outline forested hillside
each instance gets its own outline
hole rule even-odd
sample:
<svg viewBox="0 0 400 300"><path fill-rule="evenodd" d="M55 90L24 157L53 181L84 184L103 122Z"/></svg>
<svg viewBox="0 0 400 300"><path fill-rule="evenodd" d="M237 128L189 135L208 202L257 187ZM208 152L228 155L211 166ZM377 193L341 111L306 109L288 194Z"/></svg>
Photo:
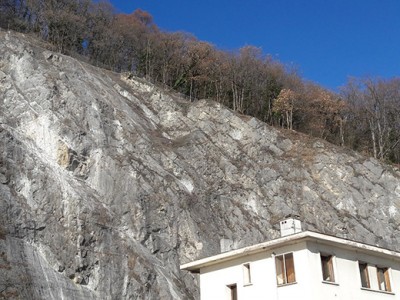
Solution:
<svg viewBox="0 0 400 300"><path fill-rule="evenodd" d="M396 163L400 163L400 78L385 79L373 78L351 79L340 92L332 92L316 84L302 79L296 70L291 69L263 52L269 50L251 46L247 46L233 52L222 51L209 43L201 41L189 34L181 32L166 32L157 27L149 13L139 10L127 15L117 13L110 3L87 0L3 0L0 4L0 25L4 28L34 34L49 42L53 50L75 56L79 56L95 65L117 71L128 71L135 75L171 88L187 96L193 101L205 98L213 99L238 112L253 116L272 125L295 130L325 139L338 145L349 147L380 159Z"/></svg>

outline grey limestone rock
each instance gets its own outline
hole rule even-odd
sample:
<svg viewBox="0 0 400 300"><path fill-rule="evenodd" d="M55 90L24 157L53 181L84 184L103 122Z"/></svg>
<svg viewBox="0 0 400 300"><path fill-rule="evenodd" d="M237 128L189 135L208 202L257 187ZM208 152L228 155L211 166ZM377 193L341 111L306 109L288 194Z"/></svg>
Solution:
<svg viewBox="0 0 400 300"><path fill-rule="evenodd" d="M275 238L279 235L277 222L289 214L300 215L305 228L399 250L400 175L398 170L358 154L303 135L276 130L253 118L237 114L215 102L203 100L192 103L141 79L96 68L72 58L51 52L29 37L0 30L0 298L21 299L199 299L197 277L179 270L180 263L219 253L221 240L230 240L230 247L241 247Z"/></svg>

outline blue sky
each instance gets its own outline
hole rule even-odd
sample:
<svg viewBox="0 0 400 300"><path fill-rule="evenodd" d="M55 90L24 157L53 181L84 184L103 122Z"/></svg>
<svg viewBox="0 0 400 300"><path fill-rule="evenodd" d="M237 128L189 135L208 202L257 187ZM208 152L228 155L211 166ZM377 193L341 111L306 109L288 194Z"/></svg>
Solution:
<svg viewBox="0 0 400 300"><path fill-rule="evenodd" d="M220 49L233 50L246 45L253 45L262 48L265 54L270 54L283 63L297 67L302 77L334 90L345 83L349 76L357 77L370 76L388 78L400 76L400 0L227 0L205 0L199 1L157 0L112 0L111 3L121 12L129 13L138 8L148 11L154 18L155 23L164 31L183 31L191 33L201 40L208 41Z"/></svg>

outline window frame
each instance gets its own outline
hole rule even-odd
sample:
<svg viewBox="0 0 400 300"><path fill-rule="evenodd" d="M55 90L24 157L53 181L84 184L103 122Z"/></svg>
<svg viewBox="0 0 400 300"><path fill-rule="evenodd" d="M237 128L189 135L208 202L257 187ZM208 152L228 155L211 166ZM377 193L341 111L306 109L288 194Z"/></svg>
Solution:
<svg viewBox="0 0 400 300"><path fill-rule="evenodd" d="M277 284L278 286L282 286L296 283L296 276L294 260L294 254L293 252L290 252L282 254L278 255L275 255L275 264L276 276Z"/></svg>
<svg viewBox="0 0 400 300"><path fill-rule="evenodd" d="M229 284L225 287L227 287L227 299L230 300L238 300L238 288L236 283L232 283L234 284Z"/></svg>
<svg viewBox="0 0 400 300"><path fill-rule="evenodd" d="M390 267L383 266L371 264L367 263L363 261L358 261L359 270L361 285L361 289L379 292L393 294L393 290L391 284L391 280ZM376 275L373 274L376 273Z"/></svg>
<svg viewBox="0 0 400 300"><path fill-rule="evenodd" d="M371 283L369 278L368 263L360 261L358 261L359 277L360 275L361 286L362 288L371 289Z"/></svg>
<svg viewBox="0 0 400 300"><path fill-rule="evenodd" d="M243 274L243 285L246 286L252 285L251 270L251 266L250 262L249 262L242 264Z"/></svg>
<svg viewBox="0 0 400 300"><path fill-rule="evenodd" d="M374 266L376 267L377 275L377 277L378 287L380 291L388 292L392 292L390 278L389 272L389 268L387 267ZM383 287L382 285L383 283Z"/></svg>
<svg viewBox="0 0 400 300"><path fill-rule="evenodd" d="M335 264L335 256L331 254L324 253L320 253L321 270L322 276L322 281L328 283L336 283L337 281L335 269L336 269Z"/></svg>

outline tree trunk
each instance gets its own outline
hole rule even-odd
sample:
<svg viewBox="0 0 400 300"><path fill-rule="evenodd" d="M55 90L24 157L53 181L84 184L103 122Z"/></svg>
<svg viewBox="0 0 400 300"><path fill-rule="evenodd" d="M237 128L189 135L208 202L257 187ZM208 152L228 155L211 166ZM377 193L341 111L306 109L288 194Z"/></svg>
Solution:
<svg viewBox="0 0 400 300"><path fill-rule="evenodd" d="M374 158L378 159L377 154L377 147L376 143L375 130L373 125L373 121L371 120L369 120L370 129L371 133L371 137L373 148L373 152Z"/></svg>

